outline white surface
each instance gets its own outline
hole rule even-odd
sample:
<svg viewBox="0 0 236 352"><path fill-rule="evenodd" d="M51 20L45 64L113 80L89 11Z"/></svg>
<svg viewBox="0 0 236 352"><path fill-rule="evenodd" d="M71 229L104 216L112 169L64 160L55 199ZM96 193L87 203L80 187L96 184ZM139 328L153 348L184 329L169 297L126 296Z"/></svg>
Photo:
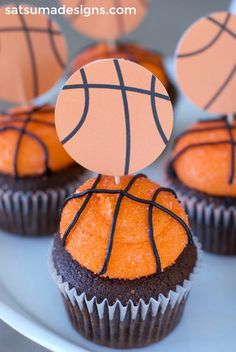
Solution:
<svg viewBox="0 0 236 352"><path fill-rule="evenodd" d="M51 238L39 239L25 239L1 232L0 252L0 318L16 330L34 341L55 352L101 351L112 350L91 343L80 336L72 327L67 316L58 290L48 272L47 261ZM147 352L173 352L207 352L211 351L222 352L223 348L226 352L236 351L236 339L235 335L236 327L236 257L221 257L204 253L203 260L203 266L196 280L189 298L185 313L181 322L172 334L159 343L139 350ZM176 119L175 133L189 125L192 120L188 117L198 116L199 112L186 102L182 102L179 107ZM164 176L165 156L159 161L144 171L153 179L164 184Z"/></svg>
<svg viewBox="0 0 236 352"><path fill-rule="evenodd" d="M235 11L236 13L236 0L231 0L230 11L234 13Z"/></svg>

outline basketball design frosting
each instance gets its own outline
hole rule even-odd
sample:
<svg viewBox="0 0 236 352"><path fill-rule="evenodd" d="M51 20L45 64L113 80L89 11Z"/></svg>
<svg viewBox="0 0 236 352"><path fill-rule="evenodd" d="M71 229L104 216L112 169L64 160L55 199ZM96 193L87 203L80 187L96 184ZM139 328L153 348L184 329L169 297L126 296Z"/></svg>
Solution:
<svg viewBox="0 0 236 352"><path fill-rule="evenodd" d="M111 278L128 279L133 279L162 272L166 268L175 262L188 243L193 243L187 217L173 190L161 187L142 174L138 174L134 176L127 176L121 177L120 184L116 185L113 177L98 175L95 179L90 179L73 194L66 199L62 213L60 225L60 236L67 251L84 267L99 275Z"/></svg>
<svg viewBox="0 0 236 352"><path fill-rule="evenodd" d="M67 50L65 40L58 25L49 17L45 15L24 15L19 13L15 15L9 15L5 14L6 7L0 7L0 15L1 19L0 26L0 45L1 49L0 56L0 63L1 81L5 83L0 85L0 99L11 102L20 103L32 100L32 99L45 93L55 85L62 75L64 71L67 58ZM17 5L8 5L7 7L14 7Z"/></svg>
<svg viewBox="0 0 236 352"><path fill-rule="evenodd" d="M90 16L86 16L80 13L80 14L67 15L67 18L76 29L85 35L94 39L104 39L102 40L116 39L133 31L141 23L145 16L149 5L149 0L110 0L112 1L102 0L97 1L95 0L60 0L61 5L67 6L80 9L85 8L90 9L91 12L93 8L95 8L94 13L91 13ZM131 14L110 14L109 12L112 7L114 13L115 9L121 10L125 8L134 8L136 13L132 12ZM105 14L98 14L97 10L102 8L105 8Z"/></svg>
<svg viewBox="0 0 236 352"><path fill-rule="evenodd" d="M235 113L236 109L235 90L236 92L236 14L231 14L227 12L218 12L210 15L199 20L185 33L178 46L176 56L176 63L177 77L180 85L185 94L198 106L212 113L223 114L231 114Z"/></svg>
<svg viewBox="0 0 236 352"><path fill-rule="evenodd" d="M236 162L235 150L236 142L236 128L235 117L231 125L225 116L218 118L199 121L189 130L182 133L176 140L170 165L170 171L188 187L207 194L224 197L225 196L232 197L236 197L236 172L235 168Z"/></svg>
<svg viewBox="0 0 236 352"><path fill-rule="evenodd" d="M56 106L56 126L60 141L72 158L86 168L98 173L114 176L130 174L142 169L154 161L165 148L169 140L173 125L173 112L170 99L163 85L151 72L137 64L123 59L109 59L94 62L82 68L72 75L63 88L58 98Z"/></svg>

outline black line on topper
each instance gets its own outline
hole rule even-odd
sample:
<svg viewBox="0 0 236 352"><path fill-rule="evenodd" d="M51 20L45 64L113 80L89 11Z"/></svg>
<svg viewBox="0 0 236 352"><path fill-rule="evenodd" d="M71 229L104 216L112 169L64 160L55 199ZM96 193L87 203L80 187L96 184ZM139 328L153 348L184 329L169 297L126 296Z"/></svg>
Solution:
<svg viewBox="0 0 236 352"><path fill-rule="evenodd" d="M168 140L164 132L160 123L156 107L155 98L155 94L154 96L155 90L156 78L153 74L152 76L151 83L151 103L153 115L155 122L157 128L160 135L162 139L164 144L166 145L168 142Z"/></svg>
<svg viewBox="0 0 236 352"><path fill-rule="evenodd" d="M63 60L60 55L60 53L57 48L57 46L54 40L54 36L52 34L52 27L53 23L51 19L49 17L48 20L48 30L49 38L52 50L57 61L60 67L63 69L65 68L65 64Z"/></svg>
<svg viewBox="0 0 236 352"><path fill-rule="evenodd" d="M209 16L210 17L207 17L208 20L215 24L219 27L221 28L231 36L235 39L236 39L236 33L232 31L232 30L225 26L214 18Z"/></svg>
<svg viewBox="0 0 236 352"><path fill-rule="evenodd" d="M124 175L127 175L129 172L130 161L131 145L131 136L130 123L130 119L128 101L125 89L123 87L125 86L124 83L122 72L118 60L114 60L114 62L116 70L120 84L120 87L122 95L124 110L125 119L126 131L126 153L125 160Z"/></svg>
<svg viewBox="0 0 236 352"><path fill-rule="evenodd" d="M39 91L39 86L37 70L36 59L34 50L30 35L28 29L27 24L23 15L19 13L18 12L18 16L22 24L23 30L24 28L25 37L27 44L30 56L31 66L33 80L32 85L33 83L33 88L34 96L37 96Z"/></svg>
<svg viewBox="0 0 236 352"><path fill-rule="evenodd" d="M177 55L177 58L185 58L197 55L202 53L209 49L209 48L215 44L224 32L227 25L231 16L231 14L229 13L227 13L224 21L221 27L213 39L207 44L201 48L191 52L185 53L181 53ZM208 20L210 19L208 18L207 18Z"/></svg>
<svg viewBox="0 0 236 352"><path fill-rule="evenodd" d="M120 85L110 84L102 84L92 83L89 83L85 84L73 84L65 85L62 89L62 90L79 89L86 89L84 88L93 89L104 89L121 90L121 89ZM155 92L152 92L149 90L133 87L128 86L124 86L123 89L129 92L140 93L140 94L151 95L153 94L156 98L159 98L165 100L170 101L170 97L167 95Z"/></svg>
<svg viewBox="0 0 236 352"><path fill-rule="evenodd" d="M86 119L88 113L89 107L89 90L85 85L84 91L85 97L85 101L83 113L81 118L79 122L75 128L60 142L63 144L64 144L70 140L80 129L83 125ZM87 83L87 78L84 69L81 69L80 72L82 80L86 85Z"/></svg>
<svg viewBox="0 0 236 352"><path fill-rule="evenodd" d="M204 107L203 109L205 110L209 109L216 100L221 94L227 86L234 76L236 72L236 63L233 68L230 72L229 74L213 96L209 101Z"/></svg>
<svg viewBox="0 0 236 352"><path fill-rule="evenodd" d="M61 36L61 31L57 30L52 30L41 28L35 27L31 27L27 26L27 28L17 27L0 28L0 33L11 32L24 32L41 33L47 34L48 33L52 35L57 35Z"/></svg>

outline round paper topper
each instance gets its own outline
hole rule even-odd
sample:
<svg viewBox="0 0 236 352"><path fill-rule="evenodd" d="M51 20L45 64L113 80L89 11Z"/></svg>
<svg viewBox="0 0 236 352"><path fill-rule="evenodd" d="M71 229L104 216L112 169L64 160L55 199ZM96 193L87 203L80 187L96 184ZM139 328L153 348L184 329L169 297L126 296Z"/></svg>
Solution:
<svg viewBox="0 0 236 352"><path fill-rule="evenodd" d="M52 19L45 15L19 14L6 14L6 8L16 8L16 5L11 4L0 8L0 70L1 74L0 99L12 102L19 103L25 102L45 93L58 81L64 71L67 58L67 52L66 43L58 25ZM21 5L23 9L27 5Z"/></svg>
<svg viewBox="0 0 236 352"><path fill-rule="evenodd" d="M173 125L173 111L169 96L161 82L146 69L135 63L122 59L108 59L93 62L77 71L72 75L63 88L58 98L55 111L57 133L61 142L66 150L73 159L86 168L98 173L115 176L130 174L142 169L154 161L165 148L169 140Z"/></svg>
<svg viewBox="0 0 236 352"><path fill-rule="evenodd" d="M176 56L176 60L177 78L182 89L187 96L191 100L200 107L212 113L223 114L231 114L236 112L236 101L235 97L236 87L236 14L232 14L225 12L218 12L210 15L199 20L191 26L183 36L178 46Z"/></svg>
<svg viewBox="0 0 236 352"><path fill-rule="evenodd" d="M79 14L67 15L67 18L76 29L85 35L94 39L98 39L109 40L116 39L133 31L143 20L147 12L149 4L149 0L98 0L60 0L61 4L67 6L74 8L78 8L84 14ZM128 12L128 8L134 8L131 13L123 14L121 12L124 11ZM120 12L120 14L115 13L111 14L110 11L114 12L116 8ZM105 9L105 14L98 13L101 9ZM87 15L88 11L92 12L89 16Z"/></svg>

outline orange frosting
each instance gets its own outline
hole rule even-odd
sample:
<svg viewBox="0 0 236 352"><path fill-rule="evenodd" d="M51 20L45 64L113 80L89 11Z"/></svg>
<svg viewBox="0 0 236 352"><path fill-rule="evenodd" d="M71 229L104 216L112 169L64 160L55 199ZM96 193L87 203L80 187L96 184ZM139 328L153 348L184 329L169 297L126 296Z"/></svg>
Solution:
<svg viewBox="0 0 236 352"><path fill-rule="evenodd" d="M153 274L157 272L157 266L150 241L148 226L148 211L149 205L137 202L124 197L121 204L116 227L111 255L106 272L103 276L107 276L110 278L134 279ZM97 194L93 194L83 213L82 213L73 229L70 232L66 240L66 249L72 256L77 261L84 267L97 274L101 271L106 256L115 206L116 206L118 195ZM161 262L162 270L173 264L182 252L188 242L187 234L184 228L174 219L159 209L153 208L153 222L154 238ZM73 199L68 202L63 209L60 226L60 234L61 238L71 223L75 215L83 204L85 196L81 198ZM137 179L129 191L129 193L141 198L150 200L156 190L160 186L146 178L142 177ZM157 203L169 209L176 214L188 224L187 216L178 200L171 193L165 192L161 192L156 199ZM125 176L121 177L119 185L116 185L113 177L103 176L96 188L112 190L125 188L133 176ZM92 187L95 179L90 179L77 190L76 193L84 191Z"/></svg>
<svg viewBox="0 0 236 352"><path fill-rule="evenodd" d="M205 146L200 146L189 149L174 161L174 169L178 177L183 183L189 187L208 194L218 196L236 196L236 175L234 175L233 182L231 185L229 181L231 166L231 148L230 144L215 144L217 145ZM210 122L209 121L205 122L196 123L192 129L200 129L220 127L220 129L202 132L189 133L180 138L174 148L174 156L184 148L192 144L210 142L230 141L229 131L226 127L226 122L221 120L218 121ZM232 131L235 141L236 137L236 128ZM235 121L234 126L236 127Z"/></svg>
<svg viewBox="0 0 236 352"><path fill-rule="evenodd" d="M45 173L45 154L42 147L38 141L28 135L30 133L39 138L47 150L48 154L48 164L49 170L55 172L63 169L73 164L74 162L64 150L60 143L56 133L54 122L54 108L47 106L38 109L32 110L32 108L18 108L10 110L0 116L0 172L6 174L15 175L14 162L16 151L18 151L16 161L18 176L35 176ZM26 120L30 117L29 122L25 125ZM20 141L19 140L21 133L22 130L22 137ZM21 130L13 129L15 128L20 128ZM19 142L19 147L16 146Z"/></svg>
<svg viewBox="0 0 236 352"><path fill-rule="evenodd" d="M74 61L72 65L72 71L74 72L80 68L91 62L99 59L118 58L123 58L128 60L133 61L143 66L152 72L163 84L167 89L169 81L164 68L161 55L153 51L148 50L139 45L131 43L126 44L118 43L115 48L108 47L107 43L100 43L89 47L81 52Z"/></svg>

